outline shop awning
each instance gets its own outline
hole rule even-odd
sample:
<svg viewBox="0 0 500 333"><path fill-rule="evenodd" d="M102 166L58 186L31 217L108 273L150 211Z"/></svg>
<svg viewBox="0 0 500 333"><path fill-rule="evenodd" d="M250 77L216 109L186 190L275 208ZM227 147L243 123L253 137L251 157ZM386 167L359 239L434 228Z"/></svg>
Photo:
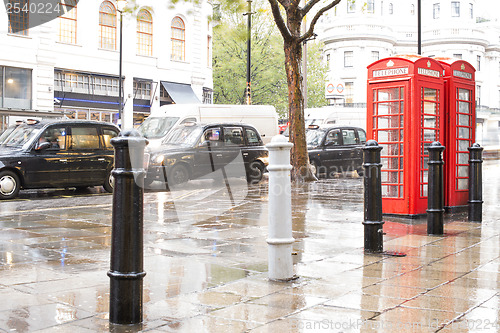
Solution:
<svg viewBox="0 0 500 333"><path fill-rule="evenodd" d="M187 84L176 83L165 81L161 81L161 83L164 88L170 96L173 101L177 104L200 103L200 101L195 94L191 87L191 85Z"/></svg>

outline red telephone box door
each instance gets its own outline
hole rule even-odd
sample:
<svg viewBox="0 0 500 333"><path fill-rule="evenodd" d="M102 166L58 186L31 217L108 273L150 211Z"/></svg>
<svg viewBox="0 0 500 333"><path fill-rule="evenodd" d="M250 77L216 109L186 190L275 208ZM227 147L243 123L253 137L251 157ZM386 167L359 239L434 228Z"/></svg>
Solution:
<svg viewBox="0 0 500 333"><path fill-rule="evenodd" d="M381 171L382 191L382 195L384 199L384 205L398 208L391 210L391 213L403 213L408 211L407 202L405 199L405 178L404 165L405 141L405 133L405 117L404 112L408 108L410 87L408 79L394 82L381 83L368 87L373 105L373 112L372 116L367 117L367 125L371 130L372 138L378 142L383 148L381 152L381 159L382 167Z"/></svg>

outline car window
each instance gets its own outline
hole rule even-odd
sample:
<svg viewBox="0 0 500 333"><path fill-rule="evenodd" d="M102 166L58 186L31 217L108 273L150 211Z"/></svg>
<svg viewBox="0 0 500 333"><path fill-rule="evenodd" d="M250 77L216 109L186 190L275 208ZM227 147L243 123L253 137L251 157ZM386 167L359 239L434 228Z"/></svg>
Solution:
<svg viewBox="0 0 500 333"><path fill-rule="evenodd" d="M359 129L358 131L358 135L360 142L360 144L365 144L366 142L366 134L364 130Z"/></svg>
<svg viewBox="0 0 500 333"><path fill-rule="evenodd" d="M50 127L45 130L40 136L38 140L38 145L44 142L48 142L52 145L47 149L62 150L66 149L66 127Z"/></svg>
<svg viewBox="0 0 500 333"><path fill-rule="evenodd" d="M357 144L356 136L355 134L355 130L353 129L344 129L342 130L343 144L346 145L352 145Z"/></svg>
<svg viewBox="0 0 500 333"><path fill-rule="evenodd" d="M97 127L72 127L71 132L71 145L70 149L99 149L99 137L97 131Z"/></svg>
<svg viewBox="0 0 500 333"><path fill-rule="evenodd" d="M202 138L202 143L207 141L211 144L209 145L213 147L221 146L222 144L222 137L220 128L210 128L204 131Z"/></svg>
<svg viewBox="0 0 500 333"><path fill-rule="evenodd" d="M243 146L244 144L243 132L243 128L239 127L224 127L224 140L225 146Z"/></svg>
<svg viewBox="0 0 500 333"><path fill-rule="evenodd" d="M335 129L328 131L325 141L325 145L331 145L336 146L341 144L340 130L336 129Z"/></svg>
<svg viewBox="0 0 500 333"><path fill-rule="evenodd" d="M115 130L103 128L102 133L103 131L103 145L105 149L112 149L113 147L111 143L111 139L117 136L118 134L119 133Z"/></svg>
<svg viewBox="0 0 500 333"><path fill-rule="evenodd" d="M256 131L252 129L248 128L246 128L246 134L247 140L249 145L259 145L260 143L259 137Z"/></svg>

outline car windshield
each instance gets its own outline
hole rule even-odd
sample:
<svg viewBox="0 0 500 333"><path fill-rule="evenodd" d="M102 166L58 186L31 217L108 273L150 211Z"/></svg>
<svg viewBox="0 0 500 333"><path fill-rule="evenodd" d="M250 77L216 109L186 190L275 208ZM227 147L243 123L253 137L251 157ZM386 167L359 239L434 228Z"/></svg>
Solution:
<svg viewBox="0 0 500 333"><path fill-rule="evenodd" d="M9 126L5 131L1 133L0 138L0 144L16 129L18 125L11 125L13 126Z"/></svg>
<svg viewBox="0 0 500 333"><path fill-rule="evenodd" d="M149 116L137 129L144 138L156 139L164 137L172 128L179 119L179 117L153 117Z"/></svg>
<svg viewBox="0 0 500 333"><path fill-rule="evenodd" d="M20 148L40 132L40 128L28 125L20 125L6 137L2 143L1 142L2 146L14 147L18 147Z"/></svg>
<svg viewBox="0 0 500 333"><path fill-rule="evenodd" d="M198 126L178 126L173 129L162 142L162 144L169 145L184 145L193 146L197 141L202 132L202 128Z"/></svg>
<svg viewBox="0 0 500 333"><path fill-rule="evenodd" d="M306 138L307 146L317 146L320 144L325 132L324 130L316 129L310 129L312 130L307 130L306 134Z"/></svg>

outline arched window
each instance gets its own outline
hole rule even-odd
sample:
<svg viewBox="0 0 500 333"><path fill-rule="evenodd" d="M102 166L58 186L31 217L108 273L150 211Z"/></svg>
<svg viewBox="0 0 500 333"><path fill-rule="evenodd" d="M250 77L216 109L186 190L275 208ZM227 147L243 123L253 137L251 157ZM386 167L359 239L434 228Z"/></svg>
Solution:
<svg viewBox="0 0 500 333"><path fill-rule="evenodd" d="M389 3L389 15L393 15L393 3Z"/></svg>
<svg viewBox="0 0 500 333"><path fill-rule="evenodd" d="M109 1L104 1L101 5L99 11L99 18L100 38L99 47L105 49L116 50L116 37L117 15L115 6Z"/></svg>
<svg viewBox="0 0 500 333"><path fill-rule="evenodd" d="M59 41L66 43L76 44L77 22L77 0L60 0L60 7L64 15L60 16L59 23Z"/></svg>
<svg viewBox="0 0 500 333"><path fill-rule="evenodd" d="M143 9L138 12L137 18L137 53L140 55L152 56L153 36L153 28L152 15L147 9Z"/></svg>
<svg viewBox="0 0 500 333"><path fill-rule="evenodd" d="M172 38L171 36L172 46L172 50L171 59L174 60L185 61L185 25L183 20L179 17L175 17L172 21L171 28Z"/></svg>

